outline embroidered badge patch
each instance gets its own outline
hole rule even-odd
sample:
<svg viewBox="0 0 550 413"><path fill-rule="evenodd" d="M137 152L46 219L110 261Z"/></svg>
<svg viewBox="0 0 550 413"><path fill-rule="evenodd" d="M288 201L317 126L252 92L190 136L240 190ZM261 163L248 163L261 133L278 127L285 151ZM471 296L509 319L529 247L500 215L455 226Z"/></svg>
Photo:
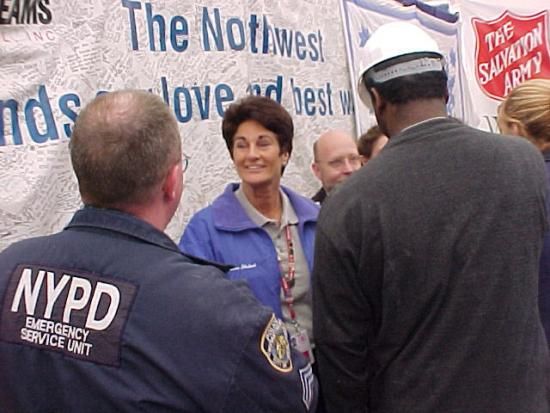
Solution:
<svg viewBox="0 0 550 413"><path fill-rule="evenodd" d="M277 370L283 372L289 372L293 369L292 365L291 352L286 328L281 320L272 315L272 316L263 333L260 342L260 347L262 352L272 367Z"/></svg>
<svg viewBox="0 0 550 413"><path fill-rule="evenodd" d="M314 390L314 377L311 364L309 362L307 366L299 370L299 374L301 379L302 389L302 400L308 411L311 406L313 400Z"/></svg>
<svg viewBox="0 0 550 413"><path fill-rule="evenodd" d="M5 293L0 315L0 340L26 346L30 346L43 350L59 352L68 357L116 367L120 366L120 357L121 339L137 289L136 285L117 279L84 272L32 265L19 265L13 272Z"/></svg>

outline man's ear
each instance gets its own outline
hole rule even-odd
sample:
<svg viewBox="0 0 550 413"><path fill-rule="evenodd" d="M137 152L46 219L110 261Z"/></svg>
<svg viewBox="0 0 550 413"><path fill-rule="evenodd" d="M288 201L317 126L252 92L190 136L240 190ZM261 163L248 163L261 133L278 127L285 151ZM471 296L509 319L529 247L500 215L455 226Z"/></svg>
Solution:
<svg viewBox="0 0 550 413"><path fill-rule="evenodd" d="M371 97L372 103L373 108L375 112L379 111L382 106L383 102L383 100L379 93L375 88L371 87L369 91Z"/></svg>
<svg viewBox="0 0 550 413"><path fill-rule="evenodd" d="M320 174L320 170L318 164L314 161L311 165L311 167L312 171L317 178L317 179L321 180Z"/></svg>
<svg viewBox="0 0 550 413"><path fill-rule="evenodd" d="M178 195L178 188L179 180L182 179L182 163L177 161L173 166L169 168L162 185L162 190L164 199L170 201L174 200Z"/></svg>

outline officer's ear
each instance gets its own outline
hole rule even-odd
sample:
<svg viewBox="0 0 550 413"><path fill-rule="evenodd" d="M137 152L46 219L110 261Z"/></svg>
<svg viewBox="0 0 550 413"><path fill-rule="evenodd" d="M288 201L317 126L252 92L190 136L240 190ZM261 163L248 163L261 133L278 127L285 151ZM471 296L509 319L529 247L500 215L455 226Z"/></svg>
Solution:
<svg viewBox="0 0 550 413"><path fill-rule="evenodd" d="M162 190L165 201L173 201L177 199L178 203L180 198L183 185L183 178L182 163L178 161L170 168L165 176L164 181L162 185Z"/></svg>

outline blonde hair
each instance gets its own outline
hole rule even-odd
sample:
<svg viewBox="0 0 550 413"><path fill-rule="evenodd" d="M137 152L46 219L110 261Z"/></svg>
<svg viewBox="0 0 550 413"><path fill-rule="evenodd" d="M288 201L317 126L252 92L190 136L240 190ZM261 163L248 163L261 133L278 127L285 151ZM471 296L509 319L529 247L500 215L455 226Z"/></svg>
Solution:
<svg viewBox="0 0 550 413"><path fill-rule="evenodd" d="M521 130L541 149L547 148L550 143L550 79L531 79L521 84L512 90L501 105L501 115L504 121L519 124Z"/></svg>

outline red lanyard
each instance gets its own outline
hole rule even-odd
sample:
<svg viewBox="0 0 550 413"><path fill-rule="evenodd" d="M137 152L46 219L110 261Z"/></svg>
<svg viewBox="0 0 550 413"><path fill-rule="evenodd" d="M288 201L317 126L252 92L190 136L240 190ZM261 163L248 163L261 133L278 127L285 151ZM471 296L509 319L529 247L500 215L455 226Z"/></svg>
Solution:
<svg viewBox="0 0 550 413"><path fill-rule="evenodd" d="M293 287L295 280L295 260L294 247L293 243L290 229L290 225L287 224L285 227L285 232L287 245L288 257L288 268L286 274L281 269L281 284L283 291L284 297L284 301L288 307L290 317L293 322L296 322L296 314L294 310L293 305L294 300L291 289Z"/></svg>

